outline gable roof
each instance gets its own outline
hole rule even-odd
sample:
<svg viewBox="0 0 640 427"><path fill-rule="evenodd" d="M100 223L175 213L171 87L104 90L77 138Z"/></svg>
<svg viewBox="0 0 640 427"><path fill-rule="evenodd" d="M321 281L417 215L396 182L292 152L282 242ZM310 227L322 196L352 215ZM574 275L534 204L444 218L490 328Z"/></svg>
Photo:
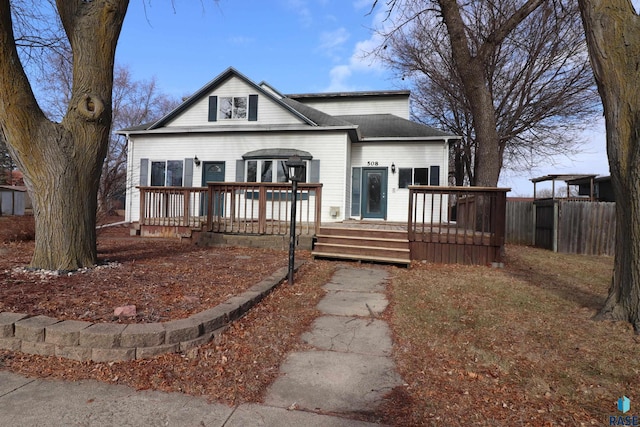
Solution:
<svg viewBox="0 0 640 427"><path fill-rule="evenodd" d="M429 139L438 140L458 139L458 136L390 114L330 115L302 102L315 100L345 98L410 97L410 91L406 90L347 92L319 93L283 95L264 81L258 85L234 68L230 67L224 71L196 92L176 108L155 122L130 127L116 132L123 134L140 134L155 130L164 133L170 129L161 129L183 112L208 95L217 87L233 77L239 79L256 91L303 121L305 125L318 130L342 129L349 132L351 140L358 141ZM264 127L239 125L225 126L213 128L189 128L189 132L238 131L264 131ZM277 130L294 129L289 125L276 126L269 125L269 130ZM185 129L174 128L169 133L185 132Z"/></svg>
<svg viewBox="0 0 640 427"><path fill-rule="evenodd" d="M270 92L254 82L232 67L230 67L205 85L176 108L156 122L146 128L148 130L156 129L165 125L181 113L186 110L209 93L216 87L233 77L238 78L264 96L279 104L286 109L310 125L315 126L317 125L308 118L301 114L284 103Z"/></svg>

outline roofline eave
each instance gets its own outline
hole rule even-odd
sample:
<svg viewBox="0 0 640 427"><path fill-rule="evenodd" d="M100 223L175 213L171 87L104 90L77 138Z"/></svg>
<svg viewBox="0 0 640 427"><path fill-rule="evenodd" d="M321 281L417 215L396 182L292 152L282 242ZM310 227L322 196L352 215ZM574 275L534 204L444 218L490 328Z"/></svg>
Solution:
<svg viewBox="0 0 640 427"><path fill-rule="evenodd" d="M254 126L204 127L165 127L149 130L144 130L116 131L117 134L128 136L150 135L173 134L183 134L206 133L216 134L220 133L253 132L277 131L281 132L316 131L337 131L358 132L357 126L306 126L302 125L284 126L275 126L272 125L263 127Z"/></svg>

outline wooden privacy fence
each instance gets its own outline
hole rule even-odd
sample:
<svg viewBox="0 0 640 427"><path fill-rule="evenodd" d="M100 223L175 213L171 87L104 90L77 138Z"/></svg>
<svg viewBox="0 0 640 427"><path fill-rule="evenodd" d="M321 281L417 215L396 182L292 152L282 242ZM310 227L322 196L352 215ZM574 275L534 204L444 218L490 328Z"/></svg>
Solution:
<svg viewBox="0 0 640 427"><path fill-rule="evenodd" d="M502 261L505 238L505 214L507 189L496 188L462 187L410 186L408 233L412 259L419 259L439 263L485 264Z"/></svg>
<svg viewBox="0 0 640 427"><path fill-rule="evenodd" d="M506 205L506 243L510 244L533 245L534 241L535 225L534 206L532 201L519 201L507 200Z"/></svg>
<svg viewBox="0 0 640 427"><path fill-rule="evenodd" d="M254 183L208 182L206 211L207 219L207 231L224 233L287 235L289 231L292 201L292 185L287 183ZM296 199L296 235L313 235L319 232L321 213L322 184L313 184L299 183Z"/></svg>
<svg viewBox="0 0 640 427"><path fill-rule="evenodd" d="M559 252L595 255L613 255L615 250L615 203L607 202L596 202L556 199L535 200L535 246L544 248Z"/></svg>
<svg viewBox="0 0 640 427"><path fill-rule="evenodd" d="M161 187L153 186L151 187L137 187L140 191L140 225L145 226L183 227L200 228L204 222L205 218L202 212L202 204L205 198L207 189L203 187Z"/></svg>

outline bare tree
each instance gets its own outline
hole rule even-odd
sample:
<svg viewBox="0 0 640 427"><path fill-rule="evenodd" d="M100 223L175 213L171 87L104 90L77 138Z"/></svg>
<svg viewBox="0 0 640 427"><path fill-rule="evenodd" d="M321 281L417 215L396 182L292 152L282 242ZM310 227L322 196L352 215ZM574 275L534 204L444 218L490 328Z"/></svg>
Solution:
<svg viewBox="0 0 640 427"><path fill-rule="evenodd" d="M473 185L496 186L503 164L515 169L527 168L538 159L561 153L571 153L578 141L576 133L584 128L587 117L595 113L597 101L583 35L579 28L579 13L572 1L568 0L552 2L539 1L501 0L490 2L468 2L461 6L454 0L399 0L391 2L394 20L390 31L382 31L385 41L378 54L403 77L412 81L415 88L413 110L415 118L423 122L445 128L465 137L451 148L456 184L469 183Z"/></svg>
<svg viewBox="0 0 640 427"><path fill-rule="evenodd" d="M173 98L161 92L155 78L148 80L135 80L128 66L115 65L112 96L113 100L112 127L109 138L109 147L103 165L98 194L98 213L104 215L112 214L114 200L124 196L126 184L127 139L115 133L116 130L157 120L177 106L181 101L177 98ZM49 65L39 79L43 94L43 110L53 120L59 120L68 108L72 91L72 68L70 48L54 51L46 60Z"/></svg>
<svg viewBox="0 0 640 427"><path fill-rule="evenodd" d="M36 241L31 267L55 270L67 270L94 265L97 261L95 232L97 196L103 161L107 152L111 125L113 72L116 45L128 5L128 0L57 0L49 15L59 18L73 53L73 75L70 102L61 121L57 123L47 118L38 104L18 54L18 39L15 34L12 10L17 4L7 0L0 0L0 126L7 139L11 155L23 174L32 200L36 225Z"/></svg>
<svg viewBox="0 0 640 427"><path fill-rule="evenodd" d="M640 22L631 2L627 0L579 0L579 4L593 69L604 110L608 157L616 205L616 241L613 277L607 300L598 318L629 321L633 326L636 334L640 334L640 85L640 68L637 63L640 56Z"/></svg>

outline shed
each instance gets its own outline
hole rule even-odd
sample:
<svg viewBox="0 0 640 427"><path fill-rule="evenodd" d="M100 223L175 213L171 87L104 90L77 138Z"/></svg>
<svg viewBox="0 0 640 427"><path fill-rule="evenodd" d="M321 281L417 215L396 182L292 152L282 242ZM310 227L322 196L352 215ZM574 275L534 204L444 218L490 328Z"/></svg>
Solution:
<svg viewBox="0 0 640 427"><path fill-rule="evenodd" d="M0 185L0 215L24 215L27 195L26 187L20 186L16 186Z"/></svg>

